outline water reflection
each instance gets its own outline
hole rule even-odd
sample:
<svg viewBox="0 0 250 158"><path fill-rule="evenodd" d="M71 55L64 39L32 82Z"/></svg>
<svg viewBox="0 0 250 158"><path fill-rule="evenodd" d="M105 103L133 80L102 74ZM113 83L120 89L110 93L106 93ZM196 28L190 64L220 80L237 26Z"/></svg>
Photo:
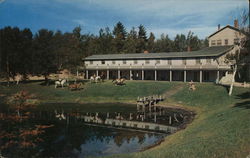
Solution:
<svg viewBox="0 0 250 158"><path fill-rule="evenodd" d="M115 139L118 137L112 138L109 140L107 139L103 141L99 140L100 139L91 140L81 145L81 150L79 151L75 151L76 154L77 152L78 157L93 156L100 156L114 154L122 153L126 153L138 151L143 148L155 143L162 137L158 135L153 135L145 134L143 139L136 137L134 137L128 141L124 139L121 140L123 141L116 141L119 139Z"/></svg>
<svg viewBox="0 0 250 158"><path fill-rule="evenodd" d="M48 130L46 136L46 140L41 148L42 156L47 157L74 157L83 158L89 156L101 156L122 153L127 153L139 151L144 148L154 144L162 139L167 135L162 134L141 132L135 131L130 131L118 129L113 129L101 127L97 127L85 125L71 125L67 128L61 128L64 126L59 124L54 127Z"/></svg>

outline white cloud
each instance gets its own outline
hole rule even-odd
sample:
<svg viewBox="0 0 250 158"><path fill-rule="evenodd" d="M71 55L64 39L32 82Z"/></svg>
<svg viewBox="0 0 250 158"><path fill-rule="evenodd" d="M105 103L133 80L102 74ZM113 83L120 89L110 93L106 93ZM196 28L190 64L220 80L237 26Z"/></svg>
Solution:
<svg viewBox="0 0 250 158"><path fill-rule="evenodd" d="M0 0L0 3L2 3L6 0Z"/></svg>
<svg viewBox="0 0 250 158"><path fill-rule="evenodd" d="M79 19L75 19L71 21L73 21L73 22L79 25L84 26L86 24L85 21L86 20Z"/></svg>
<svg viewBox="0 0 250 158"><path fill-rule="evenodd" d="M166 35L170 35L168 36L172 39L178 34L183 34L187 35L189 31L195 32L194 33L194 35L196 35L200 38L204 38L209 36L211 34L216 31L217 27L215 26L207 27L209 26L202 26L200 27L183 28L156 28L148 29L149 32L153 32L157 38L160 38L160 36L163 32Z"/></svg>

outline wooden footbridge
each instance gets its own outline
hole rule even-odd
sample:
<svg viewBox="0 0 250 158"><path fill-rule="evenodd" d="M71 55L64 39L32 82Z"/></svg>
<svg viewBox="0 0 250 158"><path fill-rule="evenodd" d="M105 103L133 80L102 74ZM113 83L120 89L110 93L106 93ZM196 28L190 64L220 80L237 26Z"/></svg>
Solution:
<svg viewBox="0 0 250 158"><path fill-rule="evenodd" d="M152 110L152 108L156 108L157 105L156 104L161 101L165 100L165 98L163 96L159 95L153 95L151 96L145 97L141 97L141 99L138 95L137 102L137 111L140 111L145 112L147 109L150 113Z"/></svg>

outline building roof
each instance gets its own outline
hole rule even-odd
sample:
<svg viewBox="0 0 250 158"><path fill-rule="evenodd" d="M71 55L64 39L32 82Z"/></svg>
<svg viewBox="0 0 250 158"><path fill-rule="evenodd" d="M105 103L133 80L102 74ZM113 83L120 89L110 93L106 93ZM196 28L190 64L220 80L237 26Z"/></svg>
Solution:
<svg viewBox="0 0 250 158"><path fill-rule="evenodd" d="M83 59L84 60L116 60L135 59L154 59L173 58L186 58L205 57L214 57L219 56L227 52L232 49L233 49L234 46L216 46L212 47L208 47L197 51L185 52L171 52L153 53L142 53L124 54L111 54L99 55L95 55L89 56Z"/></svg>
<svg viewBox="0 0 250 158"><path fill-rule="evenodd" d="M244 34L246 34L237 28L229 25L228 25L224 27L215 32L208 37L209 38L220 32L225 29L228 28L232 29L236 31L241 32Z"/></svg>

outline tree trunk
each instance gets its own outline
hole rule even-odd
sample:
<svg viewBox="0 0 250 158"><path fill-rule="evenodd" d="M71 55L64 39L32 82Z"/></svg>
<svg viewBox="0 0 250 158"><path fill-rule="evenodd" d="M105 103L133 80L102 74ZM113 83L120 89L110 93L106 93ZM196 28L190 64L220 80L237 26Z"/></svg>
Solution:
<svg viewBox="0 0 250 158"><path fill-rule="evenodd" d="M9 60L8 56L6 60L6 64L7 78L7 84L9 88L10 85L10 73L9 64Z"/></svg>
<svg viewBox="0 0 250 158"><path fill-rule="evenodd" d="M232 81L230 86L229 95L230 97L232 95L233 87L233 85L235 81L235 77L237 70L237 65L235 65L233 73Z"/></svg>
<svg viewBox="0 0 250 158"><path fill-rule="evenodd" d="M49 86L49 83L48 74L46 74L44 75L45 81L45 85Z"/></svg>

